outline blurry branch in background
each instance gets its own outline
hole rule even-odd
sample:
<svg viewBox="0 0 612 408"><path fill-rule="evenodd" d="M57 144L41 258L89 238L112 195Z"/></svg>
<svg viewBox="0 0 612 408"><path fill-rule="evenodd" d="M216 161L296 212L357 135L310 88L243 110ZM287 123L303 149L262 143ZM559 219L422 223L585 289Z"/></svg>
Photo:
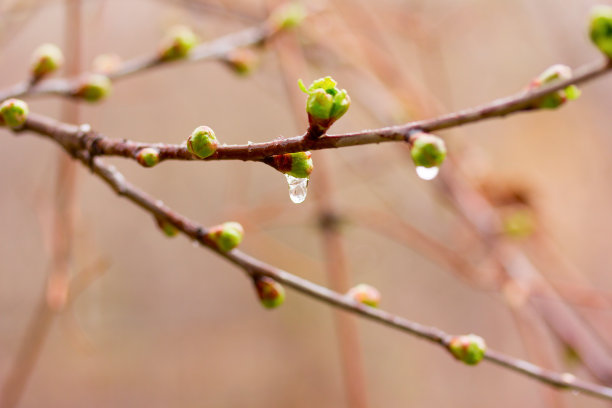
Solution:
<svg viewBox="0 0 612 408"><path fill-rule="evenodd" d="M174 235L179 231L242 268L251 279L264 306L275 308L285 297L278 281L308 296L347 311L409 333L442 346L458 359L468 364L475 364L484 359L557 388L577 391L612 401L612 388L580 380L568 373L557 373L488 349L478 335L452 336L436 328L421 325L373 307L377 302L372 293L352 291L345 295L318 285L262 262L234 248L241 242L244 231L238 223L232 222L206 228L183 216L129 183L115 168L104 163L99 156L119 156L134 159L147 168L167 159L248 160L263 162L282 172L306 179L312 170L312 161L305 151L344 147L392 141L405 142L417 167L437 169L447 154L442 139L423 133L446 129L518 112L558 107L579 94L575 85L599 76L611 70L612 38L600 38L610 30L599 30L599 15L595 17L591 32L593 40L609 59L579 68L573 76L567 67L555 66L533 81L525 91L478 107L397 126L336 135L326 135L330 125L347 111L350 100L346 91L337 89L335 81L328 77L314 81L308 89L301 83L302 90L308 94L307 107L309 128L305 135L262 143L228 146L219 146L213 131L205 126L198 127L184 145L149 144L105 137L84 126L71 125L29 112L26 103L13 99L6 100L0 108L2 122L17 131L29 130L52 139L104 181L119 195L125 197L150 214L166 234ZM175 60L191 61L213 59L233 64L237 70L246 68L230 58L230 53L241 47L259 44L280 30L295 25L298 16L285 12L281 19L275 13L263 24L196 47L194 34L184 27L177 28L164 42L158 53L123 63L106 59L103 71L83 82L82 78L52 80L43 78L61 59L54 48L43 49L31 78L0 93L0 99L46 93L77 97L90 101L102 99L109 93L111 81ZM557 299L537 270L517 247L499 239L498 218L494 208L468 183L460 178L460 173L451 163L444 167L441 186L457 211L477 234L497 265L499 283L517 283L518 289L511 297L512 306L521 307L538 292ZM602 381L611 382L606 370L611 365L606 351L568 307L560 301L546 305L530 302L561 339L580 353L589 369ZM50 311L43 302L41 311L32 322L22 350L41 347L32 342L48 330ZM321 206L322 221L331 222L324 229L329 247L338 248L335 210L328 201ZM448 265L463 270L464 262L430 239L424 246L431 252L444 253ZM36 355L21 352L28 373L32 368ZM330 265L344 262L338 250L327 258ZM603 13L604 28L612 26L612 11Z"/></svg>
<svg viewBox="0 0 612 408"><path fill-rule="evenodd" d="M64 309L69 300L70 284L70 275L73 265L73 255L74 233L77 215L77 164L64 154L58 154L57 169L53 207L51 214L50 256L46 286L41 295L38 306L34 311L17 355L3 385L0 400L0 407L7 408L17 406L46 341L55 319ZM65 17L67 22L64 32L66 47L69 53L67 68L69 74L76 75L81 69L82 40L81 31L82 27L81 0L66 0L65 5ZM62 101L62 119L71 122L79 122L80 106L72 101ZM86 287L82 285L81 291Z"/></svg>
<svg viewBox="0 0 612 408"><path fill-rule="evenodd" d="M185 52L184 55L163 54L165 50L161 48L157 52L122 62L116 55L105 55L99 60L97 69L90 73L84 73L78 77L62 79L27 80L0 91L0 101L10 98L50 94L68 97L88 97L82 94L82 89L90 80L104 78L108 81L106 93L110 92L110 81L116 81L152 68L178 62L195 62L211 60L224 60L229 52L241 47L253 46L261 44L284 28L273 20L266 20L264 23L227 35L206 43L195 45L197 40L194 34L186 28L169 34L168 41L177 41L169 45L171 48L180 42L180 52ZM174 39L169 37L174 35Z"/></svg>

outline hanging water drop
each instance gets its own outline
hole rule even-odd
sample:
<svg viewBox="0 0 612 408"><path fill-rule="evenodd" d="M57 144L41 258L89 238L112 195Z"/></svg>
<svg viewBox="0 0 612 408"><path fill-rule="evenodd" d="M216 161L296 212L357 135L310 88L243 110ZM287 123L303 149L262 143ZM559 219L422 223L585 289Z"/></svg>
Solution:
<svg viewBox="0 0 612 408"><path fill-rule="evenodd" d="M289 189L289 195L292 202L297 204L303 202L306 198L307 194L308 178L297 178L287 174L285 174L288 183Z"/></svg>
<svg viewBox="0 0 612 408"><path fill-rule="evenodd" d="M439 172L439 167L429 167L429 168L422 166L417 166L416 169L417 176L424 180L431 180L435 178L438 174Z"/></svg>

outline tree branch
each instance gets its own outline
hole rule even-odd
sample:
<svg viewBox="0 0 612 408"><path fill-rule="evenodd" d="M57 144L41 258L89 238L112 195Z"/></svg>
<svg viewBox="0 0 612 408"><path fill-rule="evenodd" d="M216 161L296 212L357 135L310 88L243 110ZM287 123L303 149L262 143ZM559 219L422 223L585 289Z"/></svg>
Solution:
<svg viewBox="0 0 612 408"><path fill-rule="evenodd" d="M574 77L534 91L523 91L512 96L495 100L487 104L429 119L412 122L401 125L350 133L322 136L316 139L309 138L303 135L285 139L278 139L268 142L220 146L214 154L205 159L201 159L189 152L185 144L179 145L158 143L153 144L120 139L110 139L97 132L80 133L77 127L64 124L37 114L30 114L24 128L43 134L49 133L49 129L62 128L62 143L75 149L87 148L92 154L106 156L117 156L134 159L141 149L152 147L159 151L160 160L225 160L262 161L270 156L312 150L318 150L370 144L394 141L405 142L412 133L419 131L429 132L456 127L493 118L500 118L513 113L531 111L533 103L544 96L573 84L583 83L609 72L612 68L612 64L608 60L586 65L576 70Z"/></svg>
<svg viewBox="0 0 612 408"><path fill-rule="evenodd" d="M382 310L366 306L348 297L268 264L236 249L229 252L221 252L206 237L207 229L173 210L127 181L113 166L105 164L99 157L92 157L87 150L75 148L72 143L74 127L66 124L56 127L38 128L37 132L48 136L65 148L68 152L87 166L119 195L128 199L149 213L170 223L187 236L207 247L241 268L249 275L264 275L276 280L305 295L368 319L408 333L446 348L453 336L435 327L428 327ZM567 389L581 392L598 398L612 401L612 388L577 379L571 374L551 371L522 360L514 358L488 348L484 358L492 363L527 376L559 389Z"/></svg>
<svg viewBox="0 0 612 408"><path fill-rule="evenodd" d="M279 29L267 22L242 30L194 47L186 58L174 61L170 60L163 60L155 53L125 61L115 70L107 74L108 78L114 81L163 65L185 62L192 62L222 59L231 51L237 48L260 44L278 32ZM78 76L73 78L56 78L48 79L32 84L30 80L26 80L0 91L0 101L10 98L14 98L26 96L55 95L69 97L74 97L80 85Z"/></svg>

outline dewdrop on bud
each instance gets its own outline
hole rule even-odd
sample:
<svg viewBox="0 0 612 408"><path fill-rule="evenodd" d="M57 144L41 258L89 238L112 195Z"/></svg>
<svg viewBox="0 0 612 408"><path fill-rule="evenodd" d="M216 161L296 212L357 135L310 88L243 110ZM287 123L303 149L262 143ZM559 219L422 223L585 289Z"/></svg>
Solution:
<svg viewBox="0 0 612 408"><path fill-rule="evenodd" d="M350 105L350 98L346 90L336 88L337 83L330 76L316 80L307 89L301 79L297 82L302 91L308 94L306 105L306 110L308 115L310 127L308 132L312 132L314 136L319 136L325 133L330 126L337 120L346 113Z"/></svg>
<svg viewBox="0 0 612 408"><path fill-rule="evenodd" d="M568 100L572 100L577 99L580 95L580 90L574 85L567 86L568 87L545 96L534 102L534 107L545 109L554 109L562 105ZM545 85L552 84L559 81L572 78L572 70L567 66L558 64L550 67L531 82L528 88L530 90L539 88Z"/></svg>
<svg viewBox="0 0 612 408"><path fill-rule="evenodd" d="M278 307L284 302L285 296L285 292L282 285L273 279L265 276L254 276L253 279L257 294L263 306L270 309Z"/></svg>
<svg viewBox="0 0 612 408"><path fill-rule="evenodd" d="M218 147L218 142L212 128L205 126L200 126L194 130L187 140L187 145L188 151L200 158L205 158L214 154Z"/></svg>
<svg viewBox="0 0 612 408"><path fill-rule="evenodd" d="M240 75L245 76L251 73L256 67L258 63L258 57L256 53L252 50L247 48L242 48L240 49L236 49L231 51L225 56L224 61L236 74Z"/></svg>
<svg viewBox="0 0 612 408"><path fill-rule="evenodd" d="M111 92L111 82L109 78L100 74L89 74L82 78L78 89L76 95L90 102L95 102L105 98Z"/></svg>
<svg viewBox="0 0 612 408"><path fill-rule="evenodd" d="M63 53L59 47L53 44L44 44L35 49L32 58L31 73L32 77L36 80L57 70L63 65L64 59Z"/></svg>
<svg viewBox="0 0 612 408"><path fill-rule="evenodd" d="M443 162L447 153L445 144L443 140L435 135L419 132L410 136L410 153L416 168L417 175L424 180L430 180L436 177L439 171L439 167Z"/></svg>
<svg viewBox="0 0 612 408"><path fill-rule="evenodd" d="M448 345L449 351L459 360L469 365L476 365L483 359L486 349L486 344L482 338L473 334L469 334L467 335L455 336L450 341Z"/></svg>
<svg viewBox="0 0 612 408"><path fill-rule="evenodd" d="M591 11L589 30L589 36L592 41L607 58L612 58L612 7L608 6L600 5L594 7Z"/></svg>
<svg viewBox="0 0 612 408"><path fill-rule="evenodd" d="M197 38L194 32L189 27L180 25L171 28L161 42L159 52L159 58L162 60L171 60L185 58L193 47L197 44Z"/></svg>
<svg viewBox="0 0 612 408"><path fill-rule="evenodd" d="M227 252L233 249L239 245L243 239L244 231L243 227L238 222L227 222L211 228L206 237L206 239L217 247L221 252Z"/></svg>
<svg viewBox="0 0 612 408"><path fill-rule="evenodd" d="M299 25L306 16L306 11L302 5L298 3L285 3L274 10L270 16L269 21L273 28L276 30L290 29Z"/></svg>
<svg viewBox="0 0 612 408"><path fill-rule="evenodd" d="M346 295L350 298L356 301L364 304L371 307L378 307L381 297L380 292L375 288L367 284L359 284L348 291Z"/></svg>
<svg viewBox="0 0 612 408"><path fill-rule="evenodd" d="M8 99L3 102L0 106L0 123L8 126L12 128L18 128L22 126L25 122L27 118L29 111L28 105L24 101L17 99Z"/></svg>
<svg viewBox="0 0 612 408"><path fill-rule="evenodd" d="M139 150L136 157L138 163L145 167L152 167L159 163L160 159L160 153L158 149L154 148L144 148Z"/></svg>
<svg viewBox="0 0 612 408"><path fill-rule="evenodd" d="M308 178L313 170L313 163L310 150L305 152L290 153L272 156L272 166L281 172L289 175L295 178Z"/></svg>
<svg viewBox="0 0 612 408"><path fill-rule="evenodd" d="M93 72L105 75L107 75L114 72L121 67L122 62L121 57L115 54L102 54L95 57L92 64L92 68Z"/></svg>
<svg viewBox="0 0 612 408"><path fill-rule="evenodd" d="M167 221L159 218L156 218L156 220L158 227L162 230L165 235L169 237L173 237L177 235L179 231L174 225Z"/></svg>

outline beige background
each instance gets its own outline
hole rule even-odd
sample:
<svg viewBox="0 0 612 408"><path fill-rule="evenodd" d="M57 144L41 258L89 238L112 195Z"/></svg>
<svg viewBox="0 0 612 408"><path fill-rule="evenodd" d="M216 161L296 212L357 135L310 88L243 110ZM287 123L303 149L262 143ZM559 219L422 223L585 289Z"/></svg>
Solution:
<svg viewBox="0 0 612 408"><path fill-rule="evenodd" d="M168 239L159 232L150 216L113 194L106 185L79 168L79 214L73 271L78 271L102 258L110 263L109 270L76 301L74 312L87 341L61 319L56 321L22 399L22 407L333 407L345 404L331 308L290 291L284 306L274 312L262 309L243 273L208 251L194 247L183 237ZM448 111L483 103L519 90L547 66L562 62L574 67L600 57L585 35L590 1L390 0L371 6L403 72L434 95ZM524 183L531 188L549 229L565 254L598 289L612 291L610 240L612 196L610 180L612 78L605 77L583 86L583 98L557 111L521 115L440 133L455 152L470 144L492 165L491 177ZM218 63L177 64L118 82L107 102L83 107L82 120L110 137L179 143L198 125L208 124L226 144L298 135L273 51L266 51L259 69L251 78L239 78ZM248 229L242 248L248 253L318 283L326 283L313 194L301 206L290 203L284 177L265 166L249 163L166 163L147 171L129 160L110 160L132 181L182 213L206 225L237 218ZM0 381L7 375L29 318L43 290L49 257L44 240L44 219L53 198L58 147L31 134L18 137L0 129ZM383 292L383 307L413 320L455 332L479 332L492 347L519 357L528 358L505 301L496 293L477 291L417 252L361 227L347 226L345 232L353 282L368 282ZM486 363L472 369L456 363L437 347L373 323L359 322L371 406L542 407L540 384ZM329 161L339 207L390 209L455 250L465 250L455 214L426 181L420 181L398 145L373 145L314 154L315 170L310 184L317 184L316 159L324 154ZM208 10L199 12L162 1L85 1L83 41L85 66L98 54L113 51L126 58L152 51L165 28L174 23L191 24L205 40L249 24ZM26 13L0 13L0 88L25 78L30 52L41 42L63 43L64 10L61 1L41 1ZM307 54L313 63L312 77L331 73L354 97L353 107L333 129L338 132L392 124L377 120L365 106L391 117L383 91L359 83L354 66L343 64L309 43ZM61 103L54 97L31 99L31 110L58 117ZM249 211L272 205L279 207L274 217L249 223ZM594 399L566 394L567 407L605 407ZM262 17L264 7L254 2L225 2L231 7ZM439 49L425 46L411 23L416 19L429 29L426 36L439 44ZM555 366L589 379L581 367ZM544 345L562 353L557 342L545 337ZM592 311L610 320L612 311Z"/></svg>

